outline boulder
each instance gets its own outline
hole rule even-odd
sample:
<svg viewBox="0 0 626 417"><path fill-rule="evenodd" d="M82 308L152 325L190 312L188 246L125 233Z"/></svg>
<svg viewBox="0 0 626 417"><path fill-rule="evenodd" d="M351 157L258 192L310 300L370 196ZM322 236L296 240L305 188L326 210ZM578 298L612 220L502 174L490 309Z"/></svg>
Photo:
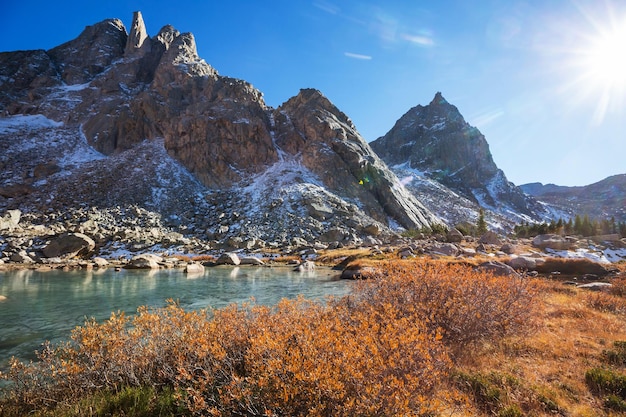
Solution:
<svg viewBox="0 0 626 417"><path fill-rule="evenodd" d="M20 251L11 255L10 259L12 262L30 264L36 262L23 250Z"/></svg>
<svg viewBox="0 0 626 417"><path fill-rule="evenodd" d="M550 274L579 275L592 274L600 277L605 276L610 273L609 269L603 265L586 258L548 258L537 264L536 270L541 273Z"/></svg>
<svg viewBox="0 0 626 417"><path fill-rule="evenodd" d="M377 246L383 243L382 242L374 237L372 236L365 236L363 239L361 246L367 247L376 246Z"/></svg>
<svg viewBox="0 0 626 417"><path fill-rule="evenodd" d="M490 231L487 231L486 233L481 236L478 242L483 244L500 245L502 244L501 240L499 236L499 235L494 232Z"/></svg>
<svg viewBox="0 0 626 417"><path fill-rule="evenodd" d="M158 262L162 262L164 259L156 255L150 254L141 254L133 257L125 267L125 268L130 269L159 269L160 267Z"/></svg>
<svg viewBox="0 0 626 417"><path fill-rule="evenodd" d="M300 237L292 237L289 242L291 246L298 248L308 247L309 246L307 241L304 239Z"/></svg>
<svg viewBox="0 0 626 417"><path fill-rule="evenodd" d="M305 261L300 264L294 268L294 271L301 272L307 272L315 270L316 266L314 262L310 261Z"/></svg>
<svg viewBox="0 0 626 417"><path fill-rule="evenodd" d="M265 263L264 261L256 257L252 256L245 256L240 258L240 265L264 265Z"/></svg>
<svg viewBox="0 0 626 417"><path fill-rule="evenodd" d="M204 267L202 264L198 263L190 263L185 266L184 272L190 274L196 274L203 273L204 271Z"/></svg>
<svg viewBox="0 0 626 417"><path fill-rule="evenodd" d="M356 267L345 268L342 272L340 279L346 279L350 280L365 279L371 276L376 272L375 268L366 266L354 266Z"/></svg>
<svg viewBox="0 0 626 417"><path fill-rule="evenodd" d="M215 264L218 265L240 265L241 261L237 254L230 252L225 252L227 253L223 253L216 261Z"/></svg>
<svg viewBox="0 0 626 417"><path fill-rule="evenodd" d="M515 245L511 243L507 242L501 246L500 251L501 251L506 254L510 255L515 253L517 249Z"/></svg>
<svg viewBox="0 0 626 417"><path fill-rule="evenodd" d="M17 210L7 210L6 214L0 219L0 231L13 231L17 227L19 222L21 218L21 211L16 209Z"/></svg>
<svg viewBox="0 0 626 417"><path fill-rule="evenodd" d="M363 232L369 235L374 237L378 236L382 233L382 229L381 228L378 224L374 223L368 225L363 228Z"/></svg>
<svg viewBox="0 0 626 417"><path fill-rule="evenodd" d="M95 241L86 235L81 233L71 233L59 236L53 240L46 246L43 249L44 256L48 258L61 257L66 257L85 256L91 253L95 247Z"/></svg>
<svg viewBox="0 0 626 417"><path fill-rule="evenodd" d="M457 256L459 252L458 248L455 244L451 243L438 243L430 246L426 248L427 252L432 253L438 254L446 256Z"/></svg>
<svg viewBox="0 0 626 417"><path fill-rule="evenodd" d="M306 206L307 211L310 216L318 220L325 220L329 219L333 217L334 213L333 209L321 201L317 201L315 202L311 202L308 204Z"/></svg>
<svg viewBox="0 0 626 417"><path fill-rule="evenodd" d="M61 171L61 167L53 162L48 162L46 163L41 163L34 167L33 172L33 176L36 180L48 177L56 173Z"/></svg>
<svg viewBox="0 0 626 417"><path fill-rule="evenodd" d="M319 240L323 242L339 242L343 240L349 233L345 230L338 228L330 229L319 236Z"/></svg>
<svg viewBox="0 0 626 417"><path fill-rule="evenodd" d="M462 233L458 230L456 228L453 228L449 229L446 235L446 241L450 243L461 243L464 237Z"/></svg>
<svg viewBox="0 0 626 417"><path fill-rule="evenodd" d="M597 291L604 291L609 289L613 286L612 285L611 283L601 282L593 282L585 284L577 285L577 288L588 289L586 290Z"/></svg>
<svg viewBox="0 0 626 417"><path fill-rule="evenodd" d="M565 238L561 236L553 234L543 234L535 237L532 241L533 246L537 247L543 250L547 249L558 250L568 250L573 248L577 245L577 240L573 238L569 237Z"/></svg>
<svg viewBox="0 0 626 417"><path fill-rule="evenodd" d="M485 262L477 266L475 269L479 271L491 273L496 276L503 276L520 277L520 275L511 267L503 263L495 261L488 261L490 262Z"/></svg>
<svg viewBox="0 0 626 417"><path fill-rule="evenodd" d="M109 264L109 262L105 259L101 257L94 257L93 260L94 264L98 267L100 268L104 268L108 266Z"/></svg>
<svg viewBox="0 0 626 417"><path fill-rule="evenodd" d="M13 198L21 196L27 195L35 191L35 189L33 186L26 184L14 184L0 187L0 196L7 198Z"/></svg>
<svg viewBox="0 0 626 417"><path fill-rule="evenodd" d="M534 270L537 265L537 260L538 259L524 256L517 256L519 257L514 257L505 262L509 265L509 266L516 270Z"/></svg>

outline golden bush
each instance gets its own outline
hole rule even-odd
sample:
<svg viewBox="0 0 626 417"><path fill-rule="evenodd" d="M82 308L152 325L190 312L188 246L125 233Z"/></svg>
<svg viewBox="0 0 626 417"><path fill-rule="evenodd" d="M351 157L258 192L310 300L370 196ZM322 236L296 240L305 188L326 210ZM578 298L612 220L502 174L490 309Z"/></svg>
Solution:
<svg viewBox="0 0 626 417"><path fill-rule="evenodd" d="M476 271L463 265L426 261L397 265L389 264L370 280L362 284L357 296L367 305L377 305L392 304L405 316L425 321L431 329L441 331L446 344L458 350L472 343L516 333L522 333L533 328L539 305L537 297L540 287L537 283L526 278L504 277Z"/></svg>

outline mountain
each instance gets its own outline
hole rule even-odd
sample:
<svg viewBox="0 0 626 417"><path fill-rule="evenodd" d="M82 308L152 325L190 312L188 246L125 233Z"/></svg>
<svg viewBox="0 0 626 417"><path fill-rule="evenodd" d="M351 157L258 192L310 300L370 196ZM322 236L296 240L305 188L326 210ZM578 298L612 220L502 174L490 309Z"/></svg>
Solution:
<svg viewBox="0 0 626 417"><path fill-rule="evenodd" d="M492 227L505 228L523 220L534 221L542 220L553 215L546 207L527 195L518 187L508 181L504 173L494 163L487 141L478 129L468 124L455 106L451 104L438 92L427 106L417 105L404 114L387 134L370 143L371 147L392 168L409 190L419 196L428 196L421 202L452 224L476 220L480 208L487 210Z"/></svg>
<svg viewBox="0 0 626 417"><path fill-rule="evenodd" d="M418 228L442 222L399 184L399 180L359 134L351 120L317 90L305 89L275 109L264 104L262 93L245 81L223 76L197 55L194 36L166 25L153 37L148 36L141 13L135 12L130 34L119 19L109 19L86 28L77 38L49 50L0 52L0 143L4 150L0 160L0 210L17 208L33 216L88 207L104 209L135 205L157 212L165 222L181 226L203 238L235 241L253 238L282 244L297 236L307 240L353 241L391 233L400 228Z"/></svg>
<svg viewBox="0 0 626 417"><path fill-rule="evenodd" d="M567 217L572 218L578 215L587 215L593 219L602 220L614 218L618 221L626 221L626 174L612 176L591 185L570 187L537 183L525 184L520 186L526 193L547 204L565 213Z"/></svg>

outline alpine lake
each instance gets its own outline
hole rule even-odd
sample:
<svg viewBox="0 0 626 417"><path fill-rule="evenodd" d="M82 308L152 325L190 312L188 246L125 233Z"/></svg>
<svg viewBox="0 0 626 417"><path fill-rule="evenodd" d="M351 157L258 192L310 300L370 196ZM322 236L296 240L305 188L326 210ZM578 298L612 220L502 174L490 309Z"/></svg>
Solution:
<svg viewBox="0 0 626 417"><path fill-rule="evenodd" d="M339 271L319 267L313 271L299 272L287 267L219 267L208 268L202 273L193 275L185 273L182 269L140 270L118 270L112 269L63 271L57 270L40 272L34 270L0 271L0 316L0 370L6 369L11 356L23 360L36 359L35 352L46 341L56 343L70 339L72 329L85 323L87 319L94 318L99 322L108 319L112 312L124 312L128 315L135 314L139 306L164 307L170 299L186 309L221 308L234 303L252 302L261 305L273 305L285 298L292 299L301 295L306 298L323 301L327 296L339 297L349 293L352 282L338 279Z"/></svg>

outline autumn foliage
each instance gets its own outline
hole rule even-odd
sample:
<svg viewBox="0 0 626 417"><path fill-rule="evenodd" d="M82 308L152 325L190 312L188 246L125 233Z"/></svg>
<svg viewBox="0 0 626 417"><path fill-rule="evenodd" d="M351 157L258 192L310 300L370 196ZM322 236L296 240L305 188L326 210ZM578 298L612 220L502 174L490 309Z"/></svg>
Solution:
<svg viewBox="0 0 626 417"><path fill-rule="evenodd" d="M89 321L74 330L70 341L61 345L44 347L37 362L25 363L14 360L5 378L11 382L11 390L3 403L23 412L58 407L78 402L84 396L103 391L119 392L130 387L153 387L174 392L178 402L189 414L225 416L363 416L435 415L458 401L444 388L449 382L454 359L464 347L487 338L493 339L531 329L536 297L533 285L525 280L480 274L463 267L419 262L400 267L389 264L372 278L359 284L350 296L321 303L302 299L281 301L277 306L234 305L218 310L186 311L174 302L160 309L141 308L131 317L118 312L102 323Z"/></svg>

